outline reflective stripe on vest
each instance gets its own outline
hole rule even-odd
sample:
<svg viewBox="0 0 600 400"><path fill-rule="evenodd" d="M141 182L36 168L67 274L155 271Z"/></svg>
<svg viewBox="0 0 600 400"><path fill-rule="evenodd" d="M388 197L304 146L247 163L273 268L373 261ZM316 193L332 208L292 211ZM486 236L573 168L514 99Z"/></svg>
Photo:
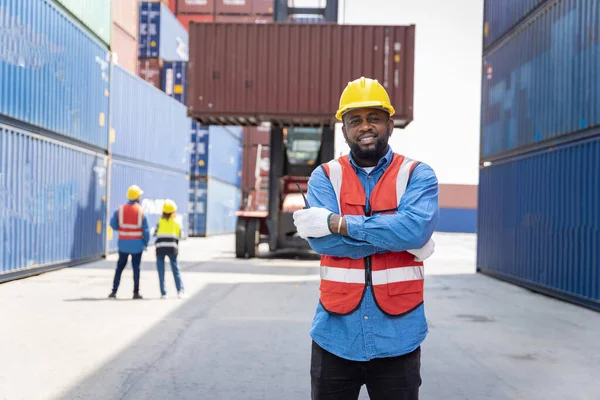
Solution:
<svg viewBox="0 0 600 400"><path fill-rule="evenodd" d="M119 239L124 240L138 240L143 239L143 232L142 228L143 224L143 210L139 204L128 204L118 207L118 220L119 230L118 228Z"/></svg>
<svg viewBox="0 0 600 400"><path fill-rule="evenodd" d="M174 218L167 220L163 218L160 218L158 224L156 232L156 237L155 248L167 248L178 249L178 241L180 238L181 229L180 225L176 222Z"/></svg>
<svg viewBox="0 0 600 400"><path fill-rule="evenodd" d="M394 153L392 161L376 185L371 195L370 204L366 204L366 195L359 179L347 156L342 157L338 160L333 160L322 166L333 186L341 215L364 215L364 209L377 213L393 213L397 212L400 201L405 192L412 172L418 162ZM377 304L386 313L392 315L400 315L410 311L423 302L424 263L415 261L414 256L407 252L385 252L368 257L371 263L371 273L369 277ZM324 255L321 258L321 303L326 310L338 314L348 314L360 306L367 283L365 269L367 260L356 260L340 257L332 257Z"/></svg>

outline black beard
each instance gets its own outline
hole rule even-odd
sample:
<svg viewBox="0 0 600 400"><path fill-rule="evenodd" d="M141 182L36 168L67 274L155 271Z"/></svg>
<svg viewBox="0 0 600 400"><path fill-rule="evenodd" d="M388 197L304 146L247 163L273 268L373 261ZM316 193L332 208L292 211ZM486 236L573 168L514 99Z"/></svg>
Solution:
<svg viewBox="0 0 600 400"><path fill-rule="evenodd" d="M359 160L374 162L379 161L387 153L388 149L388 145L389 133L384 136L377 139L376 145L374 149L365 150L361 150L358 142L353 143L350 147L350 149L354 157Z"/></svg>

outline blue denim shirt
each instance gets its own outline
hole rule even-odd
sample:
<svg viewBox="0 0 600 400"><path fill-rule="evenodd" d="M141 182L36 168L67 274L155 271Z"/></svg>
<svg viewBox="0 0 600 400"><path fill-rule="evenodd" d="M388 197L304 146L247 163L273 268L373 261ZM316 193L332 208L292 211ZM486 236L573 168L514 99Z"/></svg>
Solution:
<svg viewBox="0 0 600 400"><path fill-rule="evenodd" d="M408 187L399 204L399 211L395 214L364 216L346 216L349 237L334 234L319 238L308 239L311 248L318 253L333 256L341 256L357 259L388 251L401 251L421 248L429 240L436 226L438 217L438 183L435 173L428 165L420 163L414 170ZM388 316L377 307L370 287L366 292L360 307L353 313L342 316L329 314L319 302L310 333L313 340L324 349L342 358L359 361L366 361L376 358L399 356L415 350L425 339L428 331L423 304L407 315L399 317ZM307 199L311 207L322 207L339 214L334 190L328 178L320 167L311 174ZM355 163L350 154L350 160L364 188L368 200L376 184L390 164L393 154L392 149L388 147L388 151L369 175Z"/></svg>
<svg viewBox="0 0 600 400"><path fill-rule="evenodd" d="M146 216L144 215L142 224L143 236L143 240L118 240L118 248L119 252L131 254L135 254L142 253L147 245L150 239L150 234L148 221ZM118 224L118 210L116 210L111 218L110 225L114 232L117 234L119 225ZM128 202L128 204L135 204L135 202Z"/></svg>

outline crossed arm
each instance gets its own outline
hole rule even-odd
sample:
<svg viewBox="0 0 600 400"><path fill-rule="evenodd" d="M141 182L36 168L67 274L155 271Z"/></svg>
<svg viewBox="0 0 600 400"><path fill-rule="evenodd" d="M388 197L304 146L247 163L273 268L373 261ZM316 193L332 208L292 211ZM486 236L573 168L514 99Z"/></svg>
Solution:
<svg viewBox="0 0 600 400"><path fill-rule="evenodd" d="M414 169L410 183L401 199L398 211L393 214L382 214L368 217L359 215L344 215L341 234L333 234L318 238L309 238L308 241L312 249L318 253L331 256L349 257L354 259L363 258L373 254L391 251L395 252L421 248L427 243L435 228L438 217L438 182L434 172L428 165L421 163ZM334 190L329 180L321 168L317 168L313 173L309 181L308 201L311 207L322 207L336 214L331 219L331 225L337 227L339 210Z"/></svg>

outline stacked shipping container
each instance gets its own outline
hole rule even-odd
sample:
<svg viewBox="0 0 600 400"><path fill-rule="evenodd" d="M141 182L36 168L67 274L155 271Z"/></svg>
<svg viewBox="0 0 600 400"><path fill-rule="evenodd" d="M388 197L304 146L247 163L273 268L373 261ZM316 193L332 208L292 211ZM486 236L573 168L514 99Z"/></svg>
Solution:
<svg viewBox="0 0 600 400"><path fill-rule="evenodd" d="M101 257L107 250L114 250L115 240L111 239L107 248L107 223L117 204L122 202L128 186L135 183L145 187L143 206L153 224L166 195L178 202L185 227L188 196L187 139L190 120L186 115L185 106L127 72L135 71L137 52L137 1L113 1L115 21L111 21L111 0L94 0L82 8L78 0L0 0L0 29L4 34L0 47L0 223L0 281Z"/></svg>
<svg viewBox="0 0 600 400"><path fill-rule="evenodd" d="M536 1L521 2L520 8L500 7L497 1L486 1L486 16L489 20L483 68L480 188L478 224L478 270L525 286L592 307L600 309L600 296L597 245L600 222L597 215L598 193L598 134L600 130L600 90L598 65L600 60L600 5L594 0L561 0L552 2ZM504 32L500 27L513 27Z"/></svg>
<svg viewBox="0 0 600 400"><path fill-rule="evenodd" d="M220 22L257 23L273 22L273 18L274 0L177 0L176 14L179 20L187 30L190 22L211 22L215 21Z"/></svg>
<svg viewBox="0 0 600 400"><path fill-rule="evenodd" d="M60 4L50 0L1 0L0 5L0 30L3 35L0 47L0 164L0 281L42 270L76 263L101 257L104 253L106 209L106 177L109 115L110 73L109 41L110 7L100 1L90 2L89 8L94 14L89 13L75 2L62 0ZM77 15L86 22L87 27L72 16Z"/></svg>

